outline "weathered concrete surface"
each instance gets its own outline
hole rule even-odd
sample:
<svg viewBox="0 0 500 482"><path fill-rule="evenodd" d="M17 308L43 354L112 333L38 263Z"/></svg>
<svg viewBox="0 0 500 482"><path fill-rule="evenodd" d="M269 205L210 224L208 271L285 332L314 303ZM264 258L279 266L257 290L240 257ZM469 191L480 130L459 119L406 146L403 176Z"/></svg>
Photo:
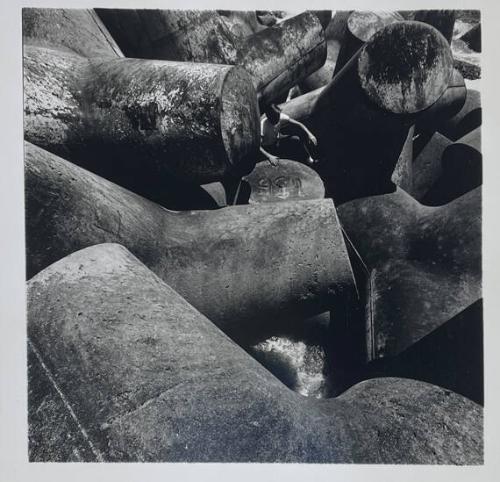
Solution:
<svg viewBox="0 0 500 482"><path fill-rule="evenodd" d="M55 261L81 248L104 242L117 242L125 246L151 269L214 322L232 335L242 336L245 330L258 331L259 321L270 320L275 323L311 316L329 309L334 300L353 289L353 279L335 208L331 200L320 200L240 206L211 211L171 212L39 148L25 143L25 157L27 256L28 278Z"/></svg>
<svg viewBox="0 0 500 482"><path fill-rule="evenodd" d="M476 80L481 78L481 67L478 63L472 62L458 58L454 58L454 64L455 68L460 71L464 78L471 80Z"/></svg>
<svg viewBox="0 0 500 482"><path fill-rule="evenodd" d="M237 65L242 66L250 75L262 106L266 105L287 91L297 83L322 66L326 58L326 43L322 26L317 16L309 11L290 18L268 28L260 29L250 36L236 36L228 24L231 20L214 12L203 11L98 9L99 14L112 33L116 31L116 39L126 53L141 58L202 62Z"/></svg>
<svg viewBox="0 0 500 482"><path fill-rule="evenodd" d="M367 350L369 359L397 355L459 313L481 297L481 192L478 188L442 207L431 207L423 206L399 188L395 193L351 201L338 208L339 218L347 234L359 253L370 273L368 281L369 289L366 304Z"/></svg>
<svg viewBox="0 0 500 482"><path fill-rule="evenodd" d="M436 206L448 203L481 185L482 181L481 127L480 126L454 143L450 143L443 152L442 161L442 172L424 198L422 202L427 205Z"/></svg>
<svg viewBox="0 0 500 482"><path fill-rule="evenodd" d="M218 10L218 12L229 27L230 30L233 35L238 38L244 38L254 34L266 28L258 21L256 11L224 10Z"/></svg>
<svg viewBox="0 0 500 482"><path fill-rule="evenodd" d="M314 103L308 122L312 131L318 139L320 162L317 169L325 184L327 195L333 197L337 205L355 198L391 192L395 189L391 178L411 126L437 101L446 90L452 75L452 61L450 47L436 29L418 22L397 22L378 31L321 92ZM424 66L426 74L422 76Z"/></svg>
<svg viewBox="0 0 500 482"><path fill-rule="evenodd" d="M28 336L50 372L53 380L64 395L99 461L293 462L394 463L436 463L477 464L482 462L482 412L479 406L449 391L416 381L390 378L365 381L334 400L306 399L290 391L121 246L107 244L82 250L47 268L28 283ZM37 427L51 440L65 427L49 421ZM56 446L48 446L46 454L58 457ZM31 412L39 407L30 404Z"/></svg>
<svg viewBox="0 0 500 482"><path fill-rule="evenodd" d="M422 111L436 102L446 90L452 75L453 57L445 39L436 30L432 31L428 26L417 22L401 22L387 26L373 35L359 54L358 69L361 86L370 100L383 109L398 114L406 114ZM386 58L395 54L397 58Z"/></svg>
<svg viewBox="0 0 500 482"><path fill-rule="evenodd" d="M162 195L152 190L152 182L165 182L173 176L192 182L203 183L219 180L230 173L245 174L252 170L259 147L259 118L256 95L249 77L242 69L229 66L131 59L92 60L64 51L52 48L24 45L24 117L25 139L143 194L147 191L154 199Z"/></svg>
<svg viewBox="0 0 500 482"><path fill-rule="evenodd" d="M251 190L249 200L249 204L259 204L264 202L301 201L311 199L320 199L324 198L325 191L323 183L318 174L311 168L299 162L280 158L278 166L273 166L268 162L262 162L258 163L252 172L243 178L250 186Z"/></svg>
<svg viewBox="0 0 500 482"><path fill-rule="evenodd" d="M238 50L236 63L241 66L252 75L254 85L258 95L260 105L265 106L320 68L326 62L327 48L324 31L317 16L311 12L305 12L299 15L287 19L248 38L243 42Z"/></svg>
<svg viewBox="0 0 500 482"><path fill-rule="evenodd" d="M189 10L129 9L96 9L97 13L122 49L127 57L210 63L216 63L233 64L236 56L235 38L229 23L215 11Z"/></svg>
<svg viewBox="0 0 500 482"><path fill-rule="evenodd" d="M124 55L93 9L22 8L22 30L24 41L31 43L35 42L39 45L44 46L58 47L62 49L67 49L85 57L98 58L106 58L113 59Z"/></svg>
<svg viewBox="0 0 500 482"><path fill-rule="evenodd" d="M37 356L30 342L28 348L28 445L29 461L34 462L61 462L65 461L78 462L90 462L96 460L96 456L89 445L88 440L81 431L77 422L63 400L46 365Z"/></svg>
<svg viewBox="0 0 500 482"><path fill-rule="evenodd" d="M403 17L396 12L382 11L352 11L347 18L344 35L334 69L333 76L337 74L353 56L376 32L389 25L396 22L403 21Z"/></svg>
<svg viewBox="0 0 500 482"><path fill-rule="evenodd" d="M459 112L451 118L445 121L442 125L438 127L438 131L454 142L481 125L482 121L481 97L479 91L472 89L468 89L465 103Z"/></svg>

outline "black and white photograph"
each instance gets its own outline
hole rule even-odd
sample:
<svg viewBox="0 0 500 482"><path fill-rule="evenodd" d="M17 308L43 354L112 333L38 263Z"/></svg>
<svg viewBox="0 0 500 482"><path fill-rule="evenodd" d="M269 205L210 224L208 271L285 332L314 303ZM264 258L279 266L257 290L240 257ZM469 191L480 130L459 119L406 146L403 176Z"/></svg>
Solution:
<svg viewBox="0 0 500 482"><path fill-rule="evenodd" d="M315 11L307 2L288 10L193 8L153 8L139 2L133 5L90 8L21 6L22 56L22 169L25 273L24 385L26 429L26 460L29 464L126 463L252 464L484 466L485 365L483 320L482 81L482 9L444 9L438 2L424 9L337 9L334 1Z"/></svg>

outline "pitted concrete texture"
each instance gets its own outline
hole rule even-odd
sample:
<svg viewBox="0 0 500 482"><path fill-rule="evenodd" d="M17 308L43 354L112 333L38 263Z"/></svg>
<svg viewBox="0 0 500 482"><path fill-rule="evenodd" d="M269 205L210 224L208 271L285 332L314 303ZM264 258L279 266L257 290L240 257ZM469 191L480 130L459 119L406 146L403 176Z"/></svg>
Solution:
<svg viewBox="0 0 500 482"><path fill-rule="evenodd" d="M50 266L28 282L29 338L65 400L64 407L71 411L96 460L112 461L285 462L396 463L440 463L477 464L482 462L482 411L478 405L449 391L416 381L390 378L369 380L357 385L336 399L324 400L307 399L290 391L121 246L106 244L81 250ZM49 418L34 427L47 435L38 439L42 442L56 438L54 433L68 428ZM53 446L44 453L45 459L58 458L59 447ZM31 412L40 408L31 403Z"/></svg>
<svg viewBox="0 0 500 482"><path fill-rule="evenodd" d="M25 143L27 231L27 270L30 277L53 262L81 248L104 242L117 242L124 245L160 277L170 284L185 298L224 330L240 336L245 330L259 331L259 324L269 319L274 323L311 316L329 309L336 299L353 291L354 283L349 260L334 206L331 200L320 199L316 200L236 206L212 211L195 211L177 212L169 211L35 146Z"/></svg>
<svg viewBox="0 0 500 482"><path fill-rule="evenodd" d="M441 207L425 207L399 188L395 193L354 200L339 207L339 220L369 270L368 285L368 297L366 310L367 342L369 358L376 358L398 354L428 334L459 313L481 297L481 189L477 188Z"/></svg>
<svg viewBox="0 0 500 482"><path fill-rule="evenodd" d="M419 22L397 22L378 31L363 48L358 60L358 67L362 88L373 102L389 112L398 113L410 113L422 111L437 101L445 91L453 71L453 58L447 41L437 30L430 26Z"/></svg>
<svg viewBox="0 0 500 482"><path fill-rule="evenodd" d="M123 58L117 59L85 58L60 48L25 45L24 58L25 139L137 191L143 183L152 197L156 195L151 180L179 178L195 183L205 183L220 180L228 174L246 174L253 168L259 147L259 117L256 94L249 76L243 69L233 66ZM94 164L86 163L90 157Z"/></svg>

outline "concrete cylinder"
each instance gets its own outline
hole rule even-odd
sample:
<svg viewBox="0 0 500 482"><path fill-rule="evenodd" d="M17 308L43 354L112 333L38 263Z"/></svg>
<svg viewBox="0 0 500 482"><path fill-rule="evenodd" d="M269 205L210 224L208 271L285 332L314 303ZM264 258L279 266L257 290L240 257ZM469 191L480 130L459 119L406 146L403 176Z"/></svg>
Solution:
<svg viewBox="0 0 500 482"><path fill-rule="evenodd" d="M240 68L230 66L132 59L90 60L62 50L26 45L24 51L25 139L141 193L148 192L154 197L151 180L161 181L173 177L196 183L204 183L219 180L230 173L240 175L250 172L254 165L259 146L259 117L255 92L248 75Z"/></svg>
<svg viewBox="0 0 500 482"><path fill-rule="evenodd" d="M289 18L246 39L239 48L236 63L244 68L252 76L261 108L272 102L306 77L320 68L326 61L327 49L324 31L317 16L311 12L305 12L299 15Z"/></svg>
<svg viewBox="0 0 500 482"><path fill-rule="evenodd" d="M254 34L266 28L258 21L256 11L225 10L216 10L219 14L228 25L230 30L236 38L244 38Z"/></svg>
<svg viewBox="0 0 500 482"><path fill-rule="evenodd" d="M322 66L326 57L326 43L322 26L317 16L309 11L290 18L268 28L260 29L255 34L244 37L238 37L233 34L222 16L215 12L199 11L155 10L99 10L99 14L112 33L116 32L118 44L123 45L124 52L142 58L148 58L241 65L251 76L259 98L260 106L264 107L313 72Z"/></svg>
<svg viewBox="0 0 500 482"><path fill-rule="evenodd" d="M127 57L210 63L222 63L233 64L236 56L235 38L227 22L215 11L190 10L128 9L96 9L97 13L122 49Z"/></svg>
<svg viewBox="0 0 500 482"><path fill-rule="evenodd" d="M171 212L39 148L25 143L27 231L27 268L29 278L53 262L81 248L103 242L118 242L125 246L159 276L174 287L177 291L221 328L235 336L243 337L246 331L257 331L259 324L267 320L277 323L287 320L300 319L328 310L337 297L353 289L352 273L332 200L319 200L239 206L211 211Z"/></svg>
<svg viewBox="0 0 500 482"><path fill-rule="evenodd" d="M105 244L79 251L47 268L28 283L28 331L30 343L50 382L67 403L64 408L71 414L95 461L178 462L260 462L473 463L482 463L482 410L477 404L450 392L418 381L390 378L365 381L334 400L307 399L289 390L121 246ZM46 435L41 441L54 438L53 433L62 430L56 420L35 427ZM30 403L30 413L45 409ZM47 451L44 456L50 460L58 456Z"/></svg>
<svg viewBox="0 0 500 482"><path fill-rule="evenodd" d="M318 140L320 153L319 173L325 183L327 195L333 197L337 204L359 197L392 192L394 188L391 177L408 134L409 129L444 93L452 76L453 62L450 48L443 36L430 26L417 22L397 22L379 30L318 96L311 111L309 123ZM427 75L421 76L424 68Z"/></svg>
<svg viewBox="0 0 500 482"><path fill-rule="evenodd" d="M249 204L258 204L268 202L299 201L314 199L323 199L325 192L323 182L317 173L309 167L299 162L280 158L278 166L274 166L265 161L258 163L253 171L248 175L243 178L250 186Z"/></svg>
<svg viewBox="0 0 500 482"><path fill-rule="evenodd" d="M386 26L396 22L403 21L403 17L399 14L395 12L383 11L353 11L348 15L341 47L336 62L333 74L334 77L364 44L378 31Z"/></svg>

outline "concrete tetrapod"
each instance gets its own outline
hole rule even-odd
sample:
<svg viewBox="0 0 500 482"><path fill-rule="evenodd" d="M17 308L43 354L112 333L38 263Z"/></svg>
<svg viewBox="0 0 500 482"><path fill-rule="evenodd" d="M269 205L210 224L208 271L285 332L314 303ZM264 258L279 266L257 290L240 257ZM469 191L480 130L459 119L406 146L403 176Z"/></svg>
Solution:
<svg viewBox="0 0 500 482"><path fill-rule="evenodd" d="M28 283L28 330L31 347L78 428L95 460L105 461L280 462L446 463L475 464L482 462L482 411L480 406L454 393L417 381L390 378L365 381L334 400L307 399L290 391L121 246L105 244L79 251L45 269ZM46 459L57 459L59 446L44 450L43 444L37 448ZM51 422L33 427L47 434L62 429ZM42 443L58 438L47 435L38 439ZM40 408L30 404L30 414Z"/></svg>
<svg viewBox="0 0 500 482"><path fill-rule="evenodd" d="M326 57L326 42L322 26L317 16L312 12L305 12L243 38L233 35L224 18L215 12L200 12L168 10L99 10L99 14L111 32L117 32L117 40L124 50L140 58L218 63L238 65L244 68L252 78L262 108L267 105L324 64ZM130 29L136 22L140 25Z"/></svg>
<svg viewBox="0 0 500 482"><path fill-rule="evenodd" d="M122 244L198 309L232 336L241 336L245 330L258 331L258 321L266 319L276 323L309 316L328 310L337 297L341 298L353 290L353 280L348 257L332 200L317 200L237 206L211 211L172 212L167 210L35 146L25 143L25 157L27 256L27 270L30 277L57 260L81 248L104 242L116 242Z"/></svg>
<svg viewBox="0 0 500 482"><path fill-rule="evenodd" d="M441 207L425 207L399 188L395 193L355 200L338 207L338 214L342 225L368 269L366 312L367 351L369 360L386 356L395 356L406 349L481 298L481 188L478 188Z"/></svg>
<svg viewBox="0 0 500 482"><path fill-rule="evenodd" d="M327 195L332 196L337 204L360 197L394 191L391 177L408 134L409 128L446 92L453 73L453 61L450 48L443 36L435 28L419 22L396 22L380 30L370 39L321 92L314 103L309 124L319 143L320 161L317 169L325 183Z"/></svg>
<svg viewBox="0 0 500 482"><path fill-rule="evenodd" d="M240 175L250 172L255 163L259 147L259 116L255 92L248 74L238 67L190 63L127 59L88 59L70 52L46 47L24 45L24 117L25 139L141 193L148 192L153 198L160 196L163 183L174 177L200 183L216 181L229 174ZM155 194L156 183L160 192Z"/></svg>

